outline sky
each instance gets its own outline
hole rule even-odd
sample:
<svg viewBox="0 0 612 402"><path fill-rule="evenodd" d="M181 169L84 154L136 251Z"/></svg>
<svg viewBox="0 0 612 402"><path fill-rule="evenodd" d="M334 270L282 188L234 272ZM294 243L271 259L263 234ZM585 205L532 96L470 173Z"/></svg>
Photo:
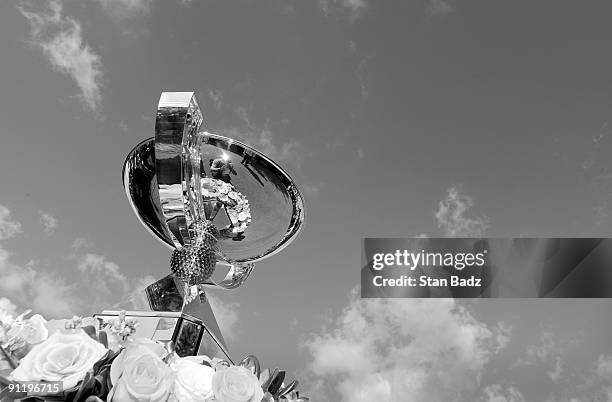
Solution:
<svg viewBox="0 0 612 402"><path fill-rule="evenodd" d="M260 357L264 366L281 367L300 379L304 391L317 401L612 401L611 300L359 300L362 237L455 236L608 236L612 230L612 161L606 157L612 149L611 4L605 1L391 0L88 0L0 1L0 122L0 308L11 313L30 308L50 318L95 313L168 273L169 252L142 227L131 210L122 187L121 170L126 154L139 142L153 135L156 104L162 91L194 91L203 111L207 131L239 139L268 154L292 175L306 199L307 219L301 236L280 253L258 264L249 280L238 290L208 294L234 358L251 353Z"/></svg>

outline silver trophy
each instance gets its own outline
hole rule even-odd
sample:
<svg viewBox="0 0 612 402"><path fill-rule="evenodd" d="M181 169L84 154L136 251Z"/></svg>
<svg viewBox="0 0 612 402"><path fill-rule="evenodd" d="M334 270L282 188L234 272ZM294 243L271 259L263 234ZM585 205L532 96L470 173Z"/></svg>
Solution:
<svg viewBox="0 0 612 402"><path fill-rule="evenodd" d="M133 210L147 230L173 251L170 260L171 274L146 288L144 294L149 311L128 311L127 316L138 320L137 335L174 343L177 353L182 356L200 354L229 359L229 354L213 313L206 301L206 288L234 289L242 285L252 272L255 263L280 251L292 241L302 228L305 216L303 198L289 175L268 157L247 145L232 139L202 131L203 116L193 92L163 92L159 100L155 128L155 137L142 141L126 157L123 172L123 183ZM102 323L117 316L120 311L105 311L97 315Z"/></svg>

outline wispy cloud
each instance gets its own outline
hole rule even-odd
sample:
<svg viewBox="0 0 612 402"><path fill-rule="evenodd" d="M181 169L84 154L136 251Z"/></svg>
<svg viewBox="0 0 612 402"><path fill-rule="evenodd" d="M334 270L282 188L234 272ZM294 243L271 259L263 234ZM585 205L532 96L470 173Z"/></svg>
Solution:
<svg viewBox="0 0 612 402"><path fill-rule="evenodd" d="M206 297L211 306L220 329L226 341L233 341L236 337L236 326L239 320L239 312L240 304L236 302L227 302L210 292L206 293Z"/></svg>
<svg viewBox="0 0 612 402"><path fill-rule="evenodd" d="M121 272L119 266L115 263L107 260L104 256L92 253L87 253L79 259L78 265L77 267L80 272L87 274L89 278L102 277L121 284L126 284L126 277Z"/></svg>
<svg viewBox="0 0 612 402"><path fill-rule="evenodd" d="M612 401L612 355L600 355L597 361L590 368L576 373L570 378L566 378L566 380L573 380L569 389L557 392L558 395L554 395L555 399L549 399L555 401L559 400L572 402L591 401Z"/></svg>
<svg viewBox="0 0 612 402"><path fill-rule="evenodd" d="M25 299L29 285L34 282L36 274L34 270L29 266L24 266L14 263L12 259L12 255L9 251L2 247L0 247L0 292L4 295L15 296L14 300L21 302Z"/></svg>
<svg viewBox="0 0 612 402"><path fill-rule="evenodd" d="M563 138L558 136L554 137L551 146L553 156L563 164L563 168L572 169L563 175L572 181L572 172L577 168L579 182L568 182L568 185L581 186L583 193L581 197L584 201L590 203L583 209L592 211L590 218L592 226L586 228L583 235L592 236L607 236L611 213L610 206L612 202L612 165L608 156L612 150L612 141L610 141L610 127L606 120L567 138Z"/></svg>
<svg viewBox="0 0 612 402"><path fill-rule="evenodd" d="M596 374L602 378L607 378L612 380L612 356L608 356L600 355L598 359L596 367Z"/></svg>
<svg viewBox="0 0 612 402"><path fill-rule="evenodd" d="M321 186L322 188L323 183L316 185L306 183L302 183L300 186L303 192L308 195L311 196L318 196L321 191Z"/></svg>
<svg viewBox="0 0 612 402"><path fill-rule="evenodd" d="M527 346L526 359L522 360L525 364L533 364L537 362L544 362L548 360L557 353L558 350L560 349L554 338L553 333L547 331L543 331L540 338L540 342L537 344Z"/></svg>
<svg viewBox="0 0 612 402"><path fill-rule="evenodd" d="M447 0L429 0L428 2L427 13L428 17L433 17L441 15L449 14L453 12L454 8L451 3Z"/></svg>
<svg viewBox="0 0 612 402"><path fill-rule="evenodd" d="M121 271L119 265L109 260L104 256L92 253L86 253L78 257L77 268L81 275L81 279L83 283L95 283L95 292L91 293L89 301L93 308L98 309L108 307L112 300L122 300L130 291L130 285L127 278Z"/></svg>
<svg viewBox="0 0 612 402"><path fill-rule="evenodd" d="M44 10L34 11L34 5L40 7L40 3L29 3L22 0L17 7L30 24L31 29L30 36L31 43L42 50L54 69L71 77L77 84L81 92L80 96L84 102L86 107L93 111L98 111L102 102L101 87L101 81L103 76L101 58L89 46L84 40L81 25L76 19L63 15L62 4L57 0L53 0L48 3L48 8Z"/></svg>
<svg viewBox="0 0 612 402"><path fill-rule="evenodd" d="M73 244L68 255L55 265L47 262L43 263L33 260L24 264L17 262L15 256L0 241L0 294L24 309L29 308L50 318L70 317L75 314L93 314L101 308L107 308L126 295L130 288L130 283L117 264L98 254L86 252L86 248L92 247L86 239L78 238ZM21 224L13 218L10 209L0 205L0 240L5 240L15 236L21 231ZM69 266L62 266L69 262Z"/></svg>
<svg viewBox="0 0 612 402"><path fill-rule="evenodd" d="M561 356L557 356L553 365L552 369L547 372L548 376L550 377L553 382L559 382L563 374L564 370L564 369Z"/></svg>
<svg viewBox="0 0 612 402"><path fill-rule="evenodd" d="M13 261L12 254L0 243L0 294L10 298L21 305L33 308L39 312L54 317L71 314L74 310L74 306L78 304L73 296L72 289L56 278L52 272L40 272L35 269L37 263L31 262L23 266ZM21 231L21 224L12 218L10 210L4 206L0 206L0 240L4 240L14 236Z"/></svg>
<svg viewBox="0 0 612 402"><path fill-rule="evenodd" d="M369 6L365 0L318 0L318 5L319 9L323 12L326 17L336 13L348 13L351 22L355 22L361 15L362 11Z"/></svg>
<svg viewBox="0 0 612 402"><path fill-rule="evenodd" d="M528 365L532 366L536 365L548 367L546 373L551 380L556 383L560 382L565 372L563 353L562 352L571 346L571 342L564 340L563 342L555 336L552 332L545 330L541 332L539 343L527 346L526 353L524 357L519 358L516 366Z"/></svg>
<svg viewBox="0 0 612 402"><path fill-rule="evenodd" d="M10 209L6 206L0 205L0 240L4 240L12 237L21 232L21 224L16 220L12 217Z"/></svg>
<svg viewBox="0 0 612 402"><path fill-rule="evenodd" d="M466 216L467 212L475 205L472 197L462 193L461 188L456 185L448 189L447 197L439 203L439 207L435 214L438 226L447 236L470 237L479 237L483 235L489 226L489 220L486 216L474 218Z"/></svg>
<svg viewBox="0 0 612 402"><path fill-rule="evenodd" d="M239 139L270 157L275 161L284 162L291 162L299 167L301 159L299 151L300 147L299 143L294 140L282 140L279 135L274 134L270 128L270 123L267 122L261 126L254 123L250 117L250 113L246 108L239 106L234 109L234 113L240 120L242 125L230 127L223 130L223 134L233 138Z"/></svg>
<svg viewBox="0 0 612 402"><path fill-rule="evenodd" d="M58 226L58 220L54 216L47 212L40 210L38 211L40 224L43 228L43 232L48 235L52 235L55 231Z"/></svg>
<svg viewBox="0 0 612 402"><path fill-rule="evenodd" d="M369 92L366 80L366 69L367 63L376 55L372 54L363 58L359 63L355 72L355 76L360 86L360 90L362 98L368 98Z"/></svg>
<svg viewBox="0 0 612 402"><path fill-rule="evenodd" d="M78 298L75 294L77 290L75 285L51 274L36 272L35 280L31 285L31 292L33 296L31 300L31 306L33 311L43 314L48 317L70 317L78 311L83 311L78 307L82 305L82 300Z"/></svg>
<svg viewBox="0 0 612 402"><path fill-rule="evenodd" d="M319 395L322 400L371 401L425 401L474 400L464 396L473 394L485 366L497 349L495 330L478 321L466 310L457 305L452 299L412 299L408 300L370 299L359 299L355 290L347 307L318 333L311 335L305 345L312 358L309 369L315 376L314 388L329 391L325 397ZM423 319L423 311L427 311L427 319Z"/></svg>
<svg viewBox="0 0 612 402"><path fill-rule="evenodd" d="M0 246L0 293L9 297L14 301L24 307L31 308L40 313L50 317L72 316L75 312L79 311L80 304L74 295L74 289L66 281L62 281L51 272L46 272L35 269L36 264L32 263L22 266L12 261L11 254L5 249Z"/></svg>
<svg viewBox="0 0 612 402"><path fill-rule="evenodd" d="M97 0L103 7L109 16L118 20L122 20L142 15L148 14L153 0Z"/></svg>
<svg viewBox="0 0 612 402"><path fill-rule="evenodd" d="M76 252L80 250L90 248L92 247L92 243L88 240L84 238L80 237L74 240L71 246L72 252Z"/></svg>
<svg viewBox="0 0 612 402"><path fill-rule="evenodd" d="M118 126L119 130L123 133L128 133L129 129L129 128L126 122L124 121L120 121L118 124Z"/></svg>
<svg viewBox="0 0 612 402"><path fill-rule="evenodd" d="M223 101L224 99L222 91L218 90L209 90L207 96L208 94L208 98L212 101L214 106L217 111L220 111L223 105Z"/></svg>
<svg viewBox="0 0 612 402"><path fill-rule="evenodd" d="M13 317L16 315L17 309L15 304L11 302L12 301L5 297L1 297L0 300L0 321L6 320L9 317Z"/></svg>
<svg viewBox="0 0 612 402"><path fill-rule="evenodd" d="M522 393L514 386L507 387L505 388L497 384L489 386L484 389L484 395L481 401L484 402L525 402L525 399Z"/></svg>

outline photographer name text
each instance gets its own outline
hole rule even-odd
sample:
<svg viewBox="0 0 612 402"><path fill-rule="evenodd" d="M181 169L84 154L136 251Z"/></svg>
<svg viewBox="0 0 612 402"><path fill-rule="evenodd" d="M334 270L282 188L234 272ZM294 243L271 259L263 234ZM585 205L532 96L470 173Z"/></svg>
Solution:
<svg viewBox="0 0 612 402"><path fill-rule="evenodd" d="M453 253L429 252L422 250L418 252L413 252L406 250L397 250L393 253L374 253L371 262L372 271L385 271L378 275L373 276L372 282L375 287L481 287L482 279L475 275L467 276L461 275L451 275L447 277L438 277L434 275L421 275L417 276L403 275L392 277L391 269L405 272L409 270L410 274L418 268L431 270L440 269L462 271L467 268L483 268L486 262L487 249L480 252L457 252Z"/></svg>

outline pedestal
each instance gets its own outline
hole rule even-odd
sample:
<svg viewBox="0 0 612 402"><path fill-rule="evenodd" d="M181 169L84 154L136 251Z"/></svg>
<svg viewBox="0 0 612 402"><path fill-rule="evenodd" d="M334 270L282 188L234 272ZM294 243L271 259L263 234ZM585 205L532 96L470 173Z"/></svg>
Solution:
<svg viewBox="0 0 612 402"><path fill-rule="evenodd" d="M125 316L139 322L135 332L132 337L144 337L158 341L166 342L172 340L178 356L205 355L232 361L213 312L208 302L201 302L199 298L184 306L183 305L183 288L181 283L171 274L148 286L143 292L151 311L127 311ZM101 327L105 322L118 318L119 310L105 310L101 313L94 315L100 322Z"/></svg>

